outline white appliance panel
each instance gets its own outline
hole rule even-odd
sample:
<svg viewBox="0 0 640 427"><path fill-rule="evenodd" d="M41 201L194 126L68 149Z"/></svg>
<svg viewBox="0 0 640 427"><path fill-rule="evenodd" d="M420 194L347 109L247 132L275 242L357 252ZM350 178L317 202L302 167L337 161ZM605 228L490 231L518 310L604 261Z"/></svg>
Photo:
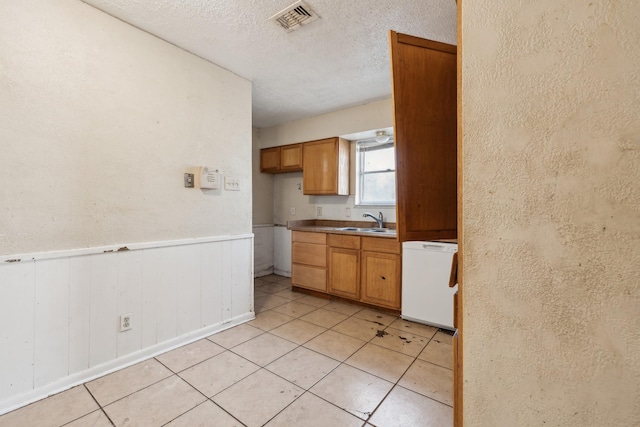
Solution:
<svg viewBox="0 0 640 427"><path fill-rule="evenodd" d="M425 241L419 242L403 242L402 267L402 301L401 314L403 319L419 322L447 329L453 330L453 295L457 290L457 286L450 288L449 283L454 253L458 252L456 243L431 242Z"/></svg>

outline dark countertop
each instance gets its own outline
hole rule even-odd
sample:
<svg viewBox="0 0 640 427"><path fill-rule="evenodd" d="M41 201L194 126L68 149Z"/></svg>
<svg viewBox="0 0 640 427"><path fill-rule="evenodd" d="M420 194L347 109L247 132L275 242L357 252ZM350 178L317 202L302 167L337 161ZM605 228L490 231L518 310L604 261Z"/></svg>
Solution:
<svg viewBox="0 0 640 427"><path fill-rule="evenodd" d="M353 221L331 220L324 220L313 219L309 220L287 221L287 228L291 230L298 231L318 232L336 234L344 234L370 237L389 238L396 239L395 223L384 223L384 228L391 230L386 232L357 231L355 230L340 230L345 227L368 228L377 228L375 222L371 221Z"/></svg>

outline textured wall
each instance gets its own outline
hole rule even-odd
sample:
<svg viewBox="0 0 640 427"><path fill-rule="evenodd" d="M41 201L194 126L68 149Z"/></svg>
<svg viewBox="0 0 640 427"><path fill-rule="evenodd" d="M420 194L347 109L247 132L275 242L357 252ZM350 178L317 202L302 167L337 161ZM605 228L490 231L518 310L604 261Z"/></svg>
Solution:
<svg viewBox="0 0 640 427"><path fill-rule="evenodd" d="M263 148L338 136L342 136L379 129L390 128L393 124L392 106L391 98L304 119L286 123L276 126L259 130L260 146ZM274 223L284 225L289 220L309 219L316 218L316 207L323 207L322 219L349 220L345 215L345 207L353 209L351 219L362 220L361 214L368 209L354 208L354 196L305 196L299 188L302 183L302 173L288 173L274 175ZM383 209L384 217L395 223L395 208ZM352 150L350 182L353 183L355 176L354 148ZM296 215L290 215L290 207L296 208ZM352 185L351 191L356 192Z"/></svg>
<svg viewBox="0 0 640 427"><path fill-rule="evenodd" d="M464 147L463 160L464 305L465 426L547 425L570 426L640 426L640 113L640 4L635 0L595 0L580 2L565 0L542 0L534 2L463 2L462 30Z"/></svg>
<svg viewBox="0 0 640 427"><path fill-rule="evenodd" d="M253 201L253 225L269 224L273 224L274 208L274 174L260 173L260 141L259 130L254 128L252 132L252 163Z"/></svg>
<svg viewBox="0 0 640 427"><path fill-rule="evenodd" d="M79 1L63 0L42 1L26 0L20 2L0 1L0 181L0 254L8 254L134 242L156 241L251 232L251 83L109 16ZM206 192L183 188L183 175L187 167L209 164L241 179L242 191Z"/></svg>
<svg viewBox="0 0 640 427"><path fill-rule="evenodd" d="M265 148L331 137L384 128L393 126L392 99L386 99L321 115L284 123L276 126L260 129L260 147Z"/></svg>

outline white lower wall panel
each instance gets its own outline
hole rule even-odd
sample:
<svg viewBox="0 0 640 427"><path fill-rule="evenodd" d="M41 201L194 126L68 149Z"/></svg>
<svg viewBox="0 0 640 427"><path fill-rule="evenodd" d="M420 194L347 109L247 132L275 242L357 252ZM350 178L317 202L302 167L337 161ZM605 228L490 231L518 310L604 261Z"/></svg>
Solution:
<svg viewBox="0 0 640 427"><path fill-rule="evenodd" d="M200 328L201 308L200 304L201 292L201 271L200 266L202 262L202 250L201 245L186 245L177 247L175 255L176 272L183 272L176 279L176 284L172 284L176 292L175 298L176 308L176 334L181 335Z"/></svg>
<svg viewBox="0 0 640 427"><path fill-rule="evenodd" d="M243 302L249 301L250 305L250 311L253 311L253 286L246 286L246 282L253 284L253 272L249 269L243 268L242 264L247 257L252 260L252 248L250 242L239 240L231 241L232 253L231 261L232 265L231 272L233 278L232 283L231 306L231 318L235 318L243 314L246 308Z"/></svg>
<svg viewBox="0 0 640 427"><path fill-rule="evenodd" d="M117 306L118 317L119 315L131 313L136 315L132 317L132 329L121 333L117 333L117 357L121 357L139 350L142 348L142 330L141 325L142 293L143 257L143 251L127 251L118 253ZM119 317L117 320L119 327Z"/></svg>
<svg viewBox="0 0 640 427"><path fill-rule="evenodd" d="M89 284L91 275L91 255L69 257L70 272L69 285L69 339L68 343L69 361L69 375L77 374L86 370L89 368L90 347L90 322L86 319L90 319L91 311L91 297Z"/></svg>
<svg viewBox="0 0 640 427"><path fill-rule="evenodd" d="M273 224L266 224L264 225L255 225L253 228L254 236L254 267L255 277L260 277L274 273L274 228Z"/></svg>
<svg viewBox="0 0 640 427"><path fill-rule="evenodd" d="M68 319L69 307L69 258L43 260L34 263L35 271L35 310L34 387L40 387L68 374L68 353L69 331ZM11 350L6 348L2 351Z"/></svg>
<svg viewBox="0 0 640 427"><path fill-rule="evenodd" d="M88 320L90 327L89 367L94 367L113 359L117 357L117 296L118 262L119 253L114 252L91 255L90 281L88 284L90 288L90 315Z"/></svg>
<svg viewBox="0 0 640 427"><path fill-rule="evenodd" d="M215 243L207 243L202 245L202 260L201 267L202 291L200 303L201 320L201 327L206 327L222 323L222 279L223 245Z"/></svg>
<svg viewBox="0 0 640 427"><path fill-rule="evenodd" d="M17 256L25 261L0 263L0 393L0 414L38 399L183 344L253 318L253 235L221 236L173 242L160 242L156 248L147 243L136 249L117 251L97 249L95 254L85 250ZM132 313L132 330L119 332L120 314Z"/></svg>
<svg viewBox="0 0 640 427"><path fill-rule="evenodd" d="M291 230L288 230L286 226L280 226L276 225L274 229L274 273L291 278Z"/></svg>
<svg viewBox="0 0 640 427"><path fill-rule="evenodd" d="M35 262L30 261L22 263L10 264L8 267L0 268L0 325L1 329L0 338L0 367L1 371L0 396L6 397L25 393L33 389L34 375L33 365L34 361L35 305Z"/></svg>

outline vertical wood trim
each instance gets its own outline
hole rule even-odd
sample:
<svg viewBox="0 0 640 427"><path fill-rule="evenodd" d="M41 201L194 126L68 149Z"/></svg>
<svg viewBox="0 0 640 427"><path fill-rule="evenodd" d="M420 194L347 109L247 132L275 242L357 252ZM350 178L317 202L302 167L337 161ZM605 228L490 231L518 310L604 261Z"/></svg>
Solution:
<svg viewBox="0 0 640 427"><path fill-rule="evenodd" d="M34 375L33 363L34 359L34 319L35 303L34 299L35 291L35 262L26 262L15 265L0 265L0 322L4 325L11 325L11 328L3 328L3 333L0 337L0 379L0 401L33 389Z"/></svg>
<svg viewBox="0 0 640 427"><path fill-rule="evenodd" d="M143 349L157 343L157 332L158 278L158 266L162 260L160 259L161 249L147 249L143 250L142 264L142 297L140 321L141 333L141 345Z"/></svg>
<svg viewBox="0 0 640 427"><path fill-rule="evenodd" d="M457 311L456 315L457 327L456 355L454 368L454 427L462 427L464 422L463 411L463 400L464 396L463 389L463 348L464 290L464 225L463 206L464 160L464 137L463 96L463 82L462 78L463 70L463 33L462 29L463 19L463 4L461 0L457 5L457 61L456 66L457 70L457 219L458 241L458 270L457 274L458 284Z"/></svg>
<svg viewBox="0 0 640 427"><path fill-rule="evenodd" d="M201 263L201 252L200 245L184 245L186 246L177 247L175 255L177 265L177 269L180 273L174 286L177 290L176 297L176 336L182 335L190 331L197 330L200 326L200 293L201 271L200 267Z"/></svg>
<svg viewBox="0 0 640 427"><path fill-rule="evenodd" d="M231 242L224 242L222 245L222 271L221 282L223 283L222 290L222 319L223 323L229 321L232 317L232 289L233 284L232 257L232 246Z"/></svg>
<svg viewBox="0 0 640 427"><path fill-rule="evenodd" d="M126 251L117 253L118 259L118 287L116 320L119 326L119 315L132 313L132 329L124 332L117 332L117 356L121 357L125 355L136 351L142 349L142 318L141 314L143 285L143 253L139 251Z"/></svg>
<svg viewBox="0 0 640 427"><path fill-rule="evenodd" d="M247 307L240 302L252 300L253 278L251 263L246 262L251 259L250 241L237 240L231 242L233 258L232 261L234 278L232 290L232 317L238 316L246 312Z"/></svg>
<svg viewBox="0 0 640 427"><path fill-rule="evenodd" d="M157 328L156 343L165 341L175 337L177 328L177 298L179 274L177 268L178 263L176 257L177 251L177 247L158 248L158 255L157 264L155 264L157 301L156 308L156 324Z"/></svg>
<svg viewBox="0 0 640 427"><path fill-rule="evenodd" d="M208 326L222 322L222 245L218 243L207 243L202 246L201 284L202 288L201 311L201 326Z"/></svg>
<svg viewBox="0 0 640 427"><path fill-rule="evenodd" d="M90 312L91 300L90 296L91 260L91 256L70 257L69 298L69 366L68 370L70 375L89 369L90 351Z"/></svg>
<svg viewBox="0 0 640 427"><path fill-rule="evenodd" d="M35 301L34 372L34 387L38 388L68 374L68 350L69 328L68 320L69 310L69 257L59 259L43 260L35 264Z"/></svg>
<svg viewBox="0 0 640 427"><path fill-rule="evenodd" d="M117 324L113 314L117 309L117 273L118 264L117 253L91 255L90 294L90 368L117 358Z"/></svg>

